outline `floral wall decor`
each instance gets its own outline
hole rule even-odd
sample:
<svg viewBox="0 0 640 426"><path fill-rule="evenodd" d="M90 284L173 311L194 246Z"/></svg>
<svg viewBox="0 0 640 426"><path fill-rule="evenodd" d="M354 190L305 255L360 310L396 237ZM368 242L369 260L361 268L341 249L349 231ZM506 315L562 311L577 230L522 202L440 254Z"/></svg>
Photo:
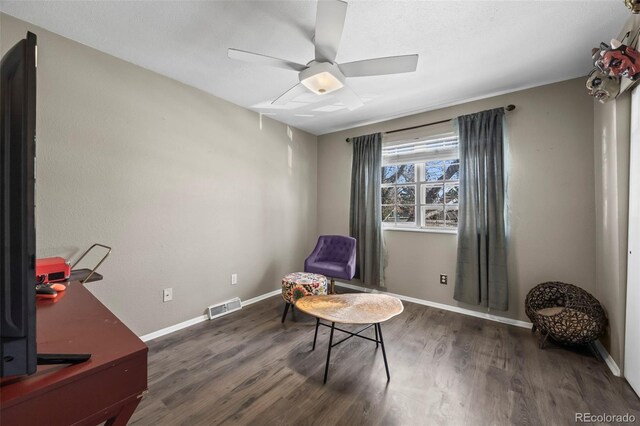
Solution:
<svg viewBox="0 0 640 426"><path fill-rule="evenodd" d="M588 93L602 103L608 102L615 99L621 94L633 87L640 79L640 54L638 50L640 34L640 15L633 15L626 23L618 38L611 40L609 44L601 42L599 47L592 50L592 59L594 67L587 77L586 86ZM627 4L638 5L640 0L627 0Z"/></svg>

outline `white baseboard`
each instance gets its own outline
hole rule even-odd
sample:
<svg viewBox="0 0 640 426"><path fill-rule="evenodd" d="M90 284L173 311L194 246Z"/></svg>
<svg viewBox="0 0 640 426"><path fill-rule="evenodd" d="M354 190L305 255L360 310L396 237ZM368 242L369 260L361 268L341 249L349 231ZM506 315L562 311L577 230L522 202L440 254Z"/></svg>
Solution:
<svg viewBox="0 0 640 426"><path fill-rule="evenodd" d="M377 292L376 290L369 288L359 286L351 284L338 281L335 281L335 285L341 287L359 291L367 293L373 293Z"/></svg>
<svg viewBox="0 0 640 426"><path fill-rule="evenodd" d="M613 374L618 377L622 377L621 371L614 360L599 340L596 340L594 343L596 349L607 365Z"/></svg>
<svg viewBox="0 0 640 426"><path fill-rule="evenodd" d="M182 322L156 331L139 337L144 342L146 342L157 338L163 336L199 323L208 320L208 316L205 314Z"/></svg>
<svg viewBox="0 0 640 426"><path fill-rule="evenodd" d="M161 337L199 323L208 320L208 316L205 314L159 330L139 337L144 342L146 342ZM242 307L247 306L273 296L281 294L281 289L278 289L247 300L242 302Z"/></svg>
<svg viewBox="0 0 640 426"><path fill-rule="evenodd" d="M242 302L242 307L247 306L260 301L276 295L282 294L282 290L281 289L277 289L272 291L247 300Z"/></svg>
<svg viewBox="0 0 640 426"><path fill-rule="evenodd" d="M373 289L358 286L351 284L336 281L336 285L339 286L355 290L372 293L384 293L402 300L409 302L432 307L484 319L525 328L531 329L532 324L529 322L508 318L483 312L479 312L459 307L430 301L392 293L388 292L383 292Z"/></svg>

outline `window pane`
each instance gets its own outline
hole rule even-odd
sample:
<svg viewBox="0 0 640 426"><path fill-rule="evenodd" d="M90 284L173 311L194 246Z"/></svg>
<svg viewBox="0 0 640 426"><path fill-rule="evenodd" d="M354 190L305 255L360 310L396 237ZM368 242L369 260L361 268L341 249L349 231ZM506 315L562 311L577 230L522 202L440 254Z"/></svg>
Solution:
<svg viewBox="0 0 640 426"><path fill-rule="evenodd" d="M457 185L445 185L445 204L458 204L458 198L459 186Z"/></svg>
<svg viewBox="0 0 640 426"><path fill-rule="evenodd" d="M458 208L456 207L453 208L447 207L445 212L446 224L447 227L452 227L457 228L458 224Z"/></svg>
<svg viewBox="0 0 640 426"><path fill-rule="evenodd" d="M425 191L424 204L444 204L444 192L443 185L441 184L439 185L425 185Z"/></svg>
<svg viewBox="0 0 640 426"><path fill-rule="evenodd" d="M397 166L383 166L382 169L382 183L395 183L396 178Z"/></svg>
<svg viewBox="0 0 640 426"><path fill-rule="evenodd" d="M415 204L416 198L416 188L414 184L410 186L397 186L397 199L396 204Z"/></svg>
<svg viewBox="0 0 640 426"><path fill-rule="evenodd" d="M415 182L415 164L405 164L397 166L397 178L396 183L406 183Z"/></svg>
<svg viewBox="0 0 640 426"><path fill-rule="evenodd" d="M445 163L445 179L450 180L459 180L459 165L458 160L446 160Z"/></svg>
<svg viewBox="0 0 640 426"><path fill-rule="evenodd" d="M434 208L428 207L423 209L423 226L428 227L444 227L444 208Z"/></svg>
<svg viewBox="0 0 640 426"><path fill-rule="evenodd" d="M382 204L394 204L395 202L395 188L393 187L382 187L381 190L381 196Z"/></svg>
<svg viewBox="0 0 640 426"><path fill-rule="evenodd" d="M397 206L397 222L408 223L415 223L415 206Z"/></svg>
<svg viewBox="0 0 640 426"><path fill-rule="evenodd" d="M395 211L394 206L390 205L392 206L386 205L385 207L383 204L382 209L382 221L386 223L394 223L395 221Z"/></svg>
<svg viewBox="0 0 640 426"><path fill-rule="evenodd" d="M443 180L444 170L444 165L443 161L430 161L425 163L425 181L438 181Z"/></svg>

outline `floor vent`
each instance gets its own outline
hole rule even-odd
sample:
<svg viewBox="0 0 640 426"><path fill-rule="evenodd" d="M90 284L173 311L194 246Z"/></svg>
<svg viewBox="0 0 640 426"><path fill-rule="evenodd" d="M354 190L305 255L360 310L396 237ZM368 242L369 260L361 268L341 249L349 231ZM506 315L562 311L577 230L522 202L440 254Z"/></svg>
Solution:
<svg viewBox="0 0 640 426"><path fill-rule="evenodd" d="M208 307L208 316L210 320L227 314L241 309L242 305L240 298L235 298L219 304L213 305Z"/></svg>

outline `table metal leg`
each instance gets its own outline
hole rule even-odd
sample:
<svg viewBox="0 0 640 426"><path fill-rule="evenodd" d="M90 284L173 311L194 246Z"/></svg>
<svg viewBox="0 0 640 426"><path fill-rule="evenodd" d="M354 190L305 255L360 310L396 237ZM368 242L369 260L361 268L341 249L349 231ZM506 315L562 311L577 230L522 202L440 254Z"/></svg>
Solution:
<svg viewBox="0 0 640 426"><path fill-rule="evenodd" d="M286 315L287 315L290 304L289 303L285 303L285 307L281 322L284 323L285 319L286 319Z"/></svg>
<svg viewBox="0 0 640 426"><path fill-rule="evenodd" d="M318 331L320 323L320 319L318 318L317 318L315 330L314 339L313 344L312 351L315 350L316 343Z"/></svg>
<svg viewBox="0 0 640 426"><path fill-rule="evenodd" d="M376 348L380 347L379 346L378 329L376 324L374 327L375 332Z"/></svg>
<svg viewBox="0 0 640 426"><path fill-rule="evenodd" d="M377 323L377 328L379 336L380 344L382 349L384 362L385 364L385 368L387 376L388 381L390 381L390 375L388 365L385 348L380 323Z"/></svg>
<svg viewBox="0 0 640 426"><path fill-rule="evenodd" d="M324 379L323 383L326 384L327 379L330 360L331 350L332 349L333 337L335 326L335 322L332 322L330 336L328 347L327 359L325 368Z"/></svg>

